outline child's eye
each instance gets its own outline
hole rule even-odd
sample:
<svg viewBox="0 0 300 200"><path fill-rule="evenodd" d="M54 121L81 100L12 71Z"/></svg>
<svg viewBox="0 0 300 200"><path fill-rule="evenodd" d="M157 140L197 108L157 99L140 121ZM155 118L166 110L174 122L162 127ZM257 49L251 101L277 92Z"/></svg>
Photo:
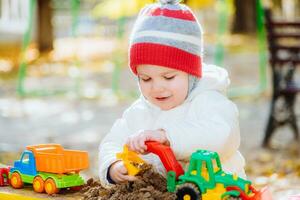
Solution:
<svg viewBox="0 0 300 200"><path fill-rule="evenodd" d="M176 75L172 76L165 76L164 78L167 80L172 80L175 76Z"/></svg>
<svg viewBox="0 0 300 200"><path fill-rule="evenodd" d="M140 79L144 82L147 82L151 80L151 78L142 78Z"/></svg>

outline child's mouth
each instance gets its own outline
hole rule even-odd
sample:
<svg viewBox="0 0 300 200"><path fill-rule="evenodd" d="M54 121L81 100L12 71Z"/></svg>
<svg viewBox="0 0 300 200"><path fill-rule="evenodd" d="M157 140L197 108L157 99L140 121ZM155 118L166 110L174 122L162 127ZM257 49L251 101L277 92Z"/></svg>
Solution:
<svg viewBox="0 0 300 200"><path fill-rule="evenodd" d="M170 97L156 97L156 100L160 101L164 101L168 99Z"/></svg>

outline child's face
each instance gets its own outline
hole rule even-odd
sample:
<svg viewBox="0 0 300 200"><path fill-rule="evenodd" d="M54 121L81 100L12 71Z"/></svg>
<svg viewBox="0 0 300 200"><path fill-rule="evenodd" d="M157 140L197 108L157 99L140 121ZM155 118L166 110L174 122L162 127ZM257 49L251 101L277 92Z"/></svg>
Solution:
<svg viewBox="0 0 300 200"><path fill-rule="evenodd" d="M177 70L159 66L155 65L139 65L137 68L137 74L139 78L139 82L142 93L146 99L163 110L168 110L178 106L183 103L187 95L188 91L188 74L184 72Z"/></svg>

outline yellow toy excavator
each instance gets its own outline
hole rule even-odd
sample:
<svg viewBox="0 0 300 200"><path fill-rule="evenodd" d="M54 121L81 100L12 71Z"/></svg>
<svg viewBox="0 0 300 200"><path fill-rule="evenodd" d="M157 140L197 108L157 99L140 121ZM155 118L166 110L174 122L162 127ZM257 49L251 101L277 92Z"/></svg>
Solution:
<svg viewBox="0 0 300 200"><path fill-rule="evenodd" d="M124 145L123 150L123 152L119 153L117 153L117 158L122 160L124 163L124 164L128 171L128 174L134 176L139 173L140 169L141 171L141 166L146 162L142 159L141 159L137 153L129 150L127 146L128 145Z"/></svg>

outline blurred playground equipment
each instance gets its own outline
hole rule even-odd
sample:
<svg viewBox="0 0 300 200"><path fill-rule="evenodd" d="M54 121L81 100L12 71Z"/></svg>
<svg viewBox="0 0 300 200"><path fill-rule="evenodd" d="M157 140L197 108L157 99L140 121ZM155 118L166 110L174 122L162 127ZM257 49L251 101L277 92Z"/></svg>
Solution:
<svg viewBox="0 0 300 200"><path fill-rule="evenodd" d="M29 0L29 15L28 17L26 30L22 41L22 46L19 70L18 76L17 93L21 96L40 96L58 94L64 93L66 91L59 88L52 91L50 91L46 89L34 90L30 90L26 88L25 87L25 83L27 72L27 62L25 56L25 54L28 49L29 45L31 41L31 37L33 28L33 23L34 19L33 19L36 8L37 2L37 0ZM78 21L78 14L80 2L79 0L71 0L70 3L71 3L72 25L71 33L72 37L76 37ZM74 82L75 82L73 90L78 91L80 76L79 78L79 73L76 74L78 75L74 77ZM79 63L75 55L74 60L74 65L78 67Z"/></svg>
<svg viewBox="0 0 300 200"><path fill-rule="evenodd" d="M8 4L9 0L2 0L2 1L0 9L0 30L8 34L11 33L17 33L22 34L26 28L27 16L28 18L29 10L27 9L18 9L21 8L26 8L28 4L27 0L22 1L14 0L10 0L10 4L9 2Z"/></svg>
<svg viewBox="0 0 300 200"><path fill-rule="evenodd" d="M299 129L297 124L296 107L296 98L300 91L300 85L296 75L297 68L300 64L300 20L284 20L275 18L270 9L265 9L266 21L266 25L267 29L270 58L270 63L272 75L272 86L273 91L270 112L263 143L264 146L269 146L271 138L276 129L284 125L289 125L293 132L295 139L299 139Z"/></svg>
<svg viewBox="0 0 300 200"><path fill-rule="evenodd" d="M266 49L266 37L264 25L264 19L263 6L261 0L256 0L256 28L257 38L259 50L259 79L257 85L243 86L234 88L230 88L228 92L230 97L236 97L254 95L258 95L262 93L266 90L267 86L267 79L266 68L267 64ZM222 66L224 59L224 46L222 41L228 30L228 19L229 15L228 10L230 10L228 6L232 2L229 0L219 0L218 10L219 21L218 24L218 43L216 48L215 59L215 63Z"/></svg>

